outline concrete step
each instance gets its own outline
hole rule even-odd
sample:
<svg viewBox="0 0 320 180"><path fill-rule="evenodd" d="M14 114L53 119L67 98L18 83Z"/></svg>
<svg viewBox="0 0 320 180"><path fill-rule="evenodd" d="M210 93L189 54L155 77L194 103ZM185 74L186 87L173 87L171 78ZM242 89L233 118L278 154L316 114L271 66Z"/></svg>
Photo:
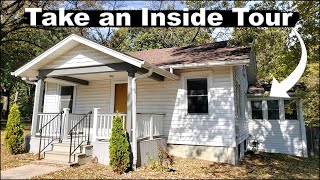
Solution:
<svg viewBox="0 0 320 180"><path fill-rule="evenodd" d="M51 151L47 151L49 152L45 152L45 157L44 159L52 161L59 161L67 163L69 162L69 152ZM91 160L92 156L86 156L86 154L84 153L76 153L71 156L71 162L74 162L79 164L80 165L84 164Z"/></svg>
<svg viewBox="0 0 320 180"><path fill-rule="evenodd" d="M68 152L69 154L70 148L70 144L68 143L53 143L52 146L52 150L55 151L64 152ZM84 153L88 156L91 156L92 154L93 149L93 145L82 145L74 152L77 153Z"/></svg>

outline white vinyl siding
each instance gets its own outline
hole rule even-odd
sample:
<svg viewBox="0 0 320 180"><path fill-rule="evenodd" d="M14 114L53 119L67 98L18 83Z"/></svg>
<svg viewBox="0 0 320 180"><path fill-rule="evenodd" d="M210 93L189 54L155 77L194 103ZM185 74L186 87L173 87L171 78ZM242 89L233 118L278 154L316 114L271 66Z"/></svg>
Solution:
<svg viewBox="0 0 320 180"><path fill-rule="evenodd" d="M258 149L262 151L278 153L293 154L291 155L303 156L302 138L300 120L289 120L285 119L284 114L284 108L283 99L270 98L264 97L266 98L250 98L248 105L251 110L251 101L257 100L262 101L263 105L263 119L252 119L251 113L250 111L249 124L249 130L250 134L249 143L249 147L252 148L252 143L254 140L259 142ZM280 110L279 119L268 119L268 110L267 101L269 100L279 100L279 108Z"/></svg>
<svg viewBox="0 0 320 180"><path fill-rule="evenodd" d="M104 64L113 63L123 62L115 58L85 45L79 45L74 48L68 52L58 57L53 61L46 65L43 69L49 69L68 68L73 67L90 66L100 65Z"/></svg>
<svg viewBox="0 0 320 180"><path fill-rule="evenodd" d="M46 81L45 90L44 101L43 108L43 112L48 113L58 113L59 111L59 88L58 84L47 82Z"/></svg>
<svg viewBox="0 0 320 180"><path fill-rule="evenodd" d="M238 109L238 113L236 110L235 113L236 130L237 144L238 144L245 140L249 135L248 124L248 112L247 99L247 95L248 83L246 73L246 68L242 65L240 66L235 66L233 69L233 85L235 90L236 90L237 88L238 92L235 91L234 101L235 110Z"/></svg>
<svg viewBox="0 0 320 180"><path fill-rule="evenodd" d="M230 96L231 90L230 68L228 67L212 69L201 72L183 73L182 78L178 81L171 81L166 79L164 82L156 82L150 79L142 79L137 81L137 112L150 112L165 113L164 132L168 139L169 144L205 145L212 146L233 146L235 142L232 104ZM185 80L184 76L188 78L195 78L204 77L208 78L208 89L209 111L209 115L187 115L187 102L186 89L182 87Z"/></svg>
<svg viewBox="0 0 320 180"><path fill-rule="evenodd" d="M264 151L268 152L281 153L291 154L301 156L302 154L302 144L301 137L300 122L296 120L295 121L289 120L282 121L280 120L249 120L249 130L252 137L250 138L251 142L256 139L259 143L258 149Z"/></svg>
<svg viewBox="0 0 320 180"><path fill-rule="evenodd" d="M182 73L187 77L199 77L200 74L208 79L208 101L209 113L205 115L187 115L187 102L186 89L182 88L185 78L175 81L166 79L163 81L157 81L147 78L137 80L137 113L165 113L164 122L164 133L168 138L168 143L173 144L200 145L216 146L235 147L235 142L234 115L232 97L229 96L232 92L232 77L230 74L233 68L227 67L219 67L211 69L207 69L204 71L194 71L191 73ZM100 80L98 81L90 81L88 86L80 85L75 87L76 91L74 101L74 113L86 113L94 108L100 108L100 113L110 113L111 80Z"/></svg>
<svg viewBox="0 0 320 180"><path fill-rule="evenodd" d="M74 112L77 113L88 113L88 112L93 110L93 108L100 108L99 112L102 113L111 113L110 110L110 100L111 88L111 84L110 80L101 80L97 81L90 81L88 86L82 85L78 85L76 88L76 94Z"/></svg>

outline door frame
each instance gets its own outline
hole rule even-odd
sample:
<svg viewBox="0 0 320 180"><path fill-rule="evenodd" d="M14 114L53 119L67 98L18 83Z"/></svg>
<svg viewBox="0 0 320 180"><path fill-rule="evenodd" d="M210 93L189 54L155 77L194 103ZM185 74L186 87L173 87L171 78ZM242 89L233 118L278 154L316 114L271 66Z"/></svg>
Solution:
<svg viewBox="0 0 320 180"><path fill-rule="evenodd" d="M115 113L114 111L115 95L115 85L118 84L128 84L128 82L124 80L111 80L111 85L110 100L110 110L109 108L110 113Z"/></svg>
<svg viewBox="0 0 320 180"><path fill-rule="evenodd" d="M72 113L75 113L76 111L76 95L77 89L76 91L77 86L75 85L65 85L57 84L58 86L57 90L58 98L58 110L60 113L61 105L61 87L64 86L72 86L74 87L73 92L73 97L72 101L73 99L72 106Z"/></svg>

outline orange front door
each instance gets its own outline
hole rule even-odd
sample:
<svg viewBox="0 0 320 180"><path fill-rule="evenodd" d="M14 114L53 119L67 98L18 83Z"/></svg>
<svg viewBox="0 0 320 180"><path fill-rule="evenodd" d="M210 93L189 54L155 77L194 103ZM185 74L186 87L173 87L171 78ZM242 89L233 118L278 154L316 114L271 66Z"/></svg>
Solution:
<svg viewBox="0 0 320 180"><path fill-rule="evenodd" d="M115 95L114 108L114 112L125 113L127 113L127 85L126 83L124 84L115 84Z"/></svg>

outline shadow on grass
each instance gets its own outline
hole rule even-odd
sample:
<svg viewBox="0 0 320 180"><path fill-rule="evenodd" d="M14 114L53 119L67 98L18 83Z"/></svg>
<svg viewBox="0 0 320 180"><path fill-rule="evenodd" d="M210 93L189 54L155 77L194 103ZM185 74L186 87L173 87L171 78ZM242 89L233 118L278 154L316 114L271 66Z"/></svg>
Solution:
<svg viewBox="0 0 320 180"><path fill-rule="evenodd" d="M240 161L239 165L245 167L248 171L248 178L287 178L291 179L302 178L316 178L319 172L319 159L305 158L289 155L274 153L268 153L260 152L256 154L252 153L248 154Z"/></svg>

